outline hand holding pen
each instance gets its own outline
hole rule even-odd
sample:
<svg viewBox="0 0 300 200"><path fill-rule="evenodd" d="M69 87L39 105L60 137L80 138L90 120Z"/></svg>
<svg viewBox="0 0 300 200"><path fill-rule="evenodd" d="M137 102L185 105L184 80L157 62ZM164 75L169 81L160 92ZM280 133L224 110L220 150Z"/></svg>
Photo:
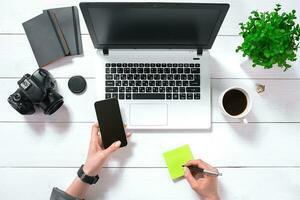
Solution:
<svg viewBox="0 0 300 200"><path fill-rule="evenodd" d="M222 176L222 173L220 173L217 171L213 171L205 169L195 166L190 166L182 165L182 167L186 167L190 169L189 170L193 173L193 172L196 173L206 174L212 176Z"/></svg>
<svg viewBox="0 0 300 200"><path fill-rule="evenodd" d="M217 180L217 176L221 175L216 168L213 167L201 160L191 160L184 165L184 169L185 173L184 175L186 179L194 191L195 191L200 195L201 199L206 200L219 200L218 190L217 186L218 184ZM198 179L192 175L196 173L197 172L201 172L203 176L203 177Z"/></svg>

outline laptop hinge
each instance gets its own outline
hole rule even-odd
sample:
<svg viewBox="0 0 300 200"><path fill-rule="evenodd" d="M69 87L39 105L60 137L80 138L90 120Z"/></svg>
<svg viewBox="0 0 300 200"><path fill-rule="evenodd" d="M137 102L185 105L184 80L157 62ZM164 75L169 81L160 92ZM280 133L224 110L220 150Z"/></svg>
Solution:
<svg viewBox="0 0 300 200"><path fill-rule="evenodd" d="M103 48L103 53L104 55L108 55L109 54L109 50L107 48ZM201 49L197 49L197 55L200 55L201 56L203 52L203 50Z"/></svg>
<svg viewBox="0 0 300 200"><path fill-rule="evenodd" d="M203 51L203 49L199 49L198 47L197 51L197 55L200 56L202 55Z"/></svg>
<svg viewBox="0 0 300 200"><path fill-rule="evenodd" d="M106 56L109 54L109 50L107 48L103 48L103 55L107 55Z"/></svg>

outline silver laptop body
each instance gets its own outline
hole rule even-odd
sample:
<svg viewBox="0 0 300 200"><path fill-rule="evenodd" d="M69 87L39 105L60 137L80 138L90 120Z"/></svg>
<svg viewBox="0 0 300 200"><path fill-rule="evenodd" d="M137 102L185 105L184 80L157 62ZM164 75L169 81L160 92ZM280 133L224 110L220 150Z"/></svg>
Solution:
<svg viewBox="0 0 300 200"><path fill-rule="evenodd" d="M209 129L211 125L211 96L209 52L229 7L228 4L175 3L174 3L79 3L95 48L99 49L100 59L93 64L96 65L98 99L118 98L121 109L122 117L129 129Z"/></svg>

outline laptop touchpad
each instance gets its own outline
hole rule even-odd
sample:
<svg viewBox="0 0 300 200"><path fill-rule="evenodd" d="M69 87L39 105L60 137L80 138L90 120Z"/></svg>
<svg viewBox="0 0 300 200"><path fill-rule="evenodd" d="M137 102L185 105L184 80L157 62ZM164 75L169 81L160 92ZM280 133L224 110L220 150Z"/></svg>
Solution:
<svg viewBox="0 0 300 200"><path fill-rule="evenodd" d="M130 107L130 125L137 126L163 126L163 125L167 126L168 124L168 108L167 104L150 104L144 103L146 104L140 103L142 104L131 104Z"/></svg>

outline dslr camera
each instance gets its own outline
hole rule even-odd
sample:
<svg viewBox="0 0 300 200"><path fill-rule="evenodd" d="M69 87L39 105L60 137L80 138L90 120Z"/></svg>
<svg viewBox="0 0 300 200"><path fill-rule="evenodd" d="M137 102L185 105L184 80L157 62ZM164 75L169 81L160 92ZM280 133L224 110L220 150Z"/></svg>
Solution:
<svg viewBox="0 0 300 200"><path fill-rule="evenodd" d="M56 82L52 75L47 71L43 69L37 69L32 75L26 74L17 82L19 87L14 93L9 96L8 101L11 106L21 114L26 115L32 114L36 111L34 105L40 107L44 112L44 114L50 115L57 111L64 103L62 96L55 91L56 86Z"/></svg>

